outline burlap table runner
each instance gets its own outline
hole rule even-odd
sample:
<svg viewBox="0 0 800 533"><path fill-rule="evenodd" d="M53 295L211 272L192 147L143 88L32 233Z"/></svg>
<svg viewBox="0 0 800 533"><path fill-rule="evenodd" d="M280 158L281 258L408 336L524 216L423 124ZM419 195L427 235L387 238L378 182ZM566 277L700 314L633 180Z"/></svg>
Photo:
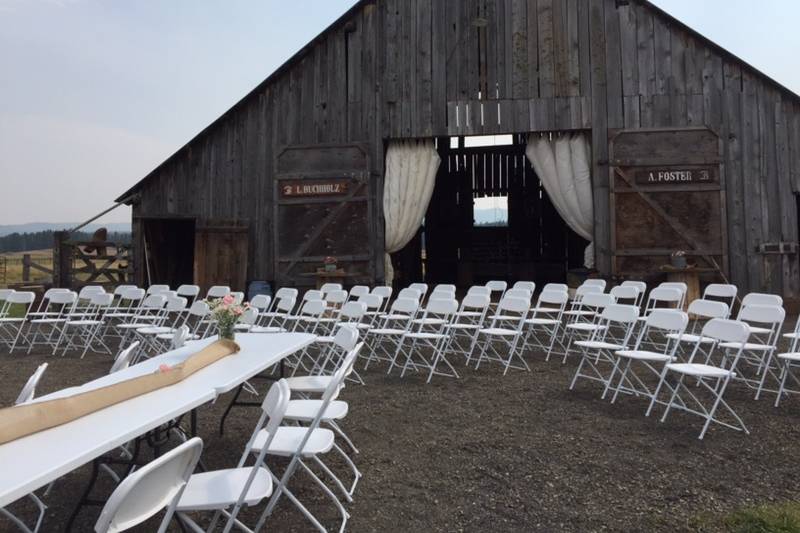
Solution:
<svg viewBox="0 0 800 533"><path fill-rule="evenodd" d="M229 340L218 340L188 358L182 363L172 367L160 368L154 373L142 376L68 397L0 409L0 444L69 422L110 406L182 381L196 372L217 361L240 350L238 344Z"/></svg>

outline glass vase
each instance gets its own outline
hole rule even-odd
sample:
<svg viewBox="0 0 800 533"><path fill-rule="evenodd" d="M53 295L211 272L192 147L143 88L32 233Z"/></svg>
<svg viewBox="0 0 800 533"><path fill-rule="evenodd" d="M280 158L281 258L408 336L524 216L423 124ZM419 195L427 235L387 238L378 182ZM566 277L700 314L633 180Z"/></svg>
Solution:
<svg viewBox="0 0 800 533"><path fill-rule="evenodd" d="M235 340L235 324L231 324L227 325L218 324L217 326L219 339L225 339L233 341Z"/></svg>

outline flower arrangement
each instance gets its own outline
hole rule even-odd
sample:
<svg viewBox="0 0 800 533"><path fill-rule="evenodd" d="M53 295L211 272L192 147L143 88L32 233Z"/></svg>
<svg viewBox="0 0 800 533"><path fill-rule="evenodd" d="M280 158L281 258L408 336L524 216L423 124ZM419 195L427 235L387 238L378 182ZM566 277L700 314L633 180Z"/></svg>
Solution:
<svg viewBox="0 0 800 533"><path fill-rule="evenodd" d="M332 256L328 256L323 259L324 266L326 271L332 272L337 270L338 259Z"/></svg>
<svg viewBox="0 0 800 533"><path fill-rule="evenodd" d="M671 262L672 266L676 268L683 269L687 268L686 252L682 250L677 250L679 251L674 251L671 255Z"/></svg>
<svg viewBox="0 0 800 533"><path fill-rule="evenodd" d="M212 319L216 322L219 338L233 340L235 336L235 327L244 314L245 310L249 308L249 304L246 303L242 305L236 304L234 296L228 295L220 299L211 300L209 303Z"/></svg>

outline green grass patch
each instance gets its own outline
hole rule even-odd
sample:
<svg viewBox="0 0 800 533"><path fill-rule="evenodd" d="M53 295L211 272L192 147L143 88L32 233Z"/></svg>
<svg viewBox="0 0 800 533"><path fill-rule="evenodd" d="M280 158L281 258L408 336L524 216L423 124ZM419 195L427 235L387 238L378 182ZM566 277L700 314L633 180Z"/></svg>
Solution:
<svg viewBox="0 0 800 533"><path fill-rule="evenodd" d="M731 514L724 519L724 528L732 533L800 533L800 503L794 502L772 505L765 505L742 509Z"/></svg>

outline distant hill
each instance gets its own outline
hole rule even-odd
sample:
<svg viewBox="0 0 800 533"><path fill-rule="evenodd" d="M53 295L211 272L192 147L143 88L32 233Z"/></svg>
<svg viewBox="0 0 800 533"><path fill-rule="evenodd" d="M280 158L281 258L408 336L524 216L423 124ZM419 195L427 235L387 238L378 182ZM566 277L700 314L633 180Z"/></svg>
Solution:
<svg viewBox="0 0 800 533"><path fill-rule="evenodd" d="M493 208L487 209L475 208L473 214L474 224L480 226L507 225L508 215L506 210ZM498 219L504 221L498 224Z"/></svg>
<svg viewBox="0 0 800 533"><path fill-rule="evenodd" d="M50 231L65 230L73 228L80 223L47 223L35 222L16 225L0 225L0 237L16 233L34 233L46 231ZM82 232L92 233L101 227L107 228L110 233L127 233L131 231L131 223L93 223L81 229Z"/></svg>

